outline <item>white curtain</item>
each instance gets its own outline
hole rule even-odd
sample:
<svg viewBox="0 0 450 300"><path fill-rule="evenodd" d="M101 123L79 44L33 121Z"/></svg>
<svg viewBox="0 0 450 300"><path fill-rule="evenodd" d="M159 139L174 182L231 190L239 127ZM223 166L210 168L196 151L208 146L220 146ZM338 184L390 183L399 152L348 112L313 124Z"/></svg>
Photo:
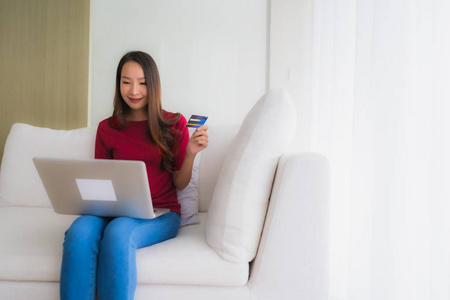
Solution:
<svg viewBox="0 0 450 300"><path fill-rule="evenodd" d="M422 299L438 300L450 298L450 0L314 0L312 83L312 150L323 153L329 158L332 172L330 278L330 300L345 299L357 300Z"/></svg>

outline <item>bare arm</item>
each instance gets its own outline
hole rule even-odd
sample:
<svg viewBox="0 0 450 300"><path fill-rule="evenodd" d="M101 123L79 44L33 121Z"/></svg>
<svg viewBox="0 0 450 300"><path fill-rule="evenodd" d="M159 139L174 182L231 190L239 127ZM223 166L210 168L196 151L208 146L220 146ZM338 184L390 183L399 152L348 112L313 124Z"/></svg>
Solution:
<svg viewBox="0 0 450 300"><path fill-rule="evenodd" d="M207 134L208 126L204 125L195 130L189 140L186 151L186 155L183 163L179 171L173 173L173 178L174 184L177 190L183 190L189 183L191 179L192 169L196 154L204 149L208 147L208 136Z"/></svg>

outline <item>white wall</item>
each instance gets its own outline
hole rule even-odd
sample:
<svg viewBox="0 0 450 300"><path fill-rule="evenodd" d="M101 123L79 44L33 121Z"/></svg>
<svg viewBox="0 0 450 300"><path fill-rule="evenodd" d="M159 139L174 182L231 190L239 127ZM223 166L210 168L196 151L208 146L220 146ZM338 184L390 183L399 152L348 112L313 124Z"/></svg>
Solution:
<svg viewBox="0 0 450 300"><path fill-rule="evenodd" d="M291 96L296 106L297 112L297 130L296 137L291 147L292 150L299 151L310 151L311 143L311 93L312 89L311 82L312 48L313 42L312 37L313 15L313 0L271 0L270 33L270 59L269 76L270 88L276 88L281 87L286 89Z"/></svg>
<svg viewBox="0 0 450 300"><path fill-rule="evenodd" d="M257 100L265 93L267 86L267 24L268 0L172 0L168 1L156 0L91 0L90 109L90 125L94 126L103 119L111 115L114 90L115 70L120 59L125 52L132 50L142 50L153 56L159 68L162 82L162 93L163 109L181 112L187 117L191 114L204 114L209 116L208 124L220 124L239 123Z"/></svg>

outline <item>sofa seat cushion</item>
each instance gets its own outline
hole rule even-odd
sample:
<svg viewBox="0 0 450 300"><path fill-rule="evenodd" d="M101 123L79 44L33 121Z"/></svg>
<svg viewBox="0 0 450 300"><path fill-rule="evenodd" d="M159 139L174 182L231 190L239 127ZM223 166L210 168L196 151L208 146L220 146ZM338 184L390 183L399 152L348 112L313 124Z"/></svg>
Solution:
<svg viewBox="0 0 450 300"><path fill-rule="evenodd" d="M201 285L228 286L242 286L247 283L249 275L249 263L232 263L223 259L207 244L205 234L206 213L199 213L200 224L180 228L178 235L175 239L169 240L159 244L137 250L138 283L178 284Z"/></svg>
<svg viewBox="0 0 450 300"><path fill-rule="evenodd" d="M61 262L64 233L76 217L56 214L52 208L15 207L0 207L0 280L13 281L59 281L59 275ZM139 249L137 255L138 283L179 284L229 286L241 286L247 283L249 272L249 263L241 264L231 263L222 259L206 242L204 231L206 213L199 213L201 223L181 228L176 238L150 247Z"/></svg>
<svg viewBox="0 0 450 300"><path fill-rule="evenodd" d="M72 216L58 215L50 208L12 207L0 207L0 280L35 281L59 281L59 273L61 264L63 236L65 231L77 216Z"/></svg>

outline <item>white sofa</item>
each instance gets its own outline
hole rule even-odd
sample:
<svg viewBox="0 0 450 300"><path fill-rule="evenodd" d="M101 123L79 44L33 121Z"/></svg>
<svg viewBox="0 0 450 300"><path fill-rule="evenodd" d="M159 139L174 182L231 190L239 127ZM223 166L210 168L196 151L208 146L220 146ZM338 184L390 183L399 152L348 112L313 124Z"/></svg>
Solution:
<svg viewBox="0 0 450 300"><path fill-rule="evenodd" d="M210 127L210 146L202 154L199 167L198 194L199 198L199 224L181 227L177 238L147 248L139 249L137 253L138 283L135 299L309 299L318 300L328 298L328 163L322 155L312 153L282 154L277 165L275 178L266 187L271 195L268 207L264 212L263 226L257 237L256 256L251 262L237 259L230 259L216 248L208 237L208 227L216 220L207 220L210 201L215 198L214 192L225 158L229 154L232 140L238 130L237 126ZM34 156L92 158L95 129L87 128L65 131L34 127L26 124L14 124L6 142L0 175L0 299L59 299L59 275L64 233L76 216L54 214L32 162ZM248 210L242 215L250 220L254 211Z"/></svg>

